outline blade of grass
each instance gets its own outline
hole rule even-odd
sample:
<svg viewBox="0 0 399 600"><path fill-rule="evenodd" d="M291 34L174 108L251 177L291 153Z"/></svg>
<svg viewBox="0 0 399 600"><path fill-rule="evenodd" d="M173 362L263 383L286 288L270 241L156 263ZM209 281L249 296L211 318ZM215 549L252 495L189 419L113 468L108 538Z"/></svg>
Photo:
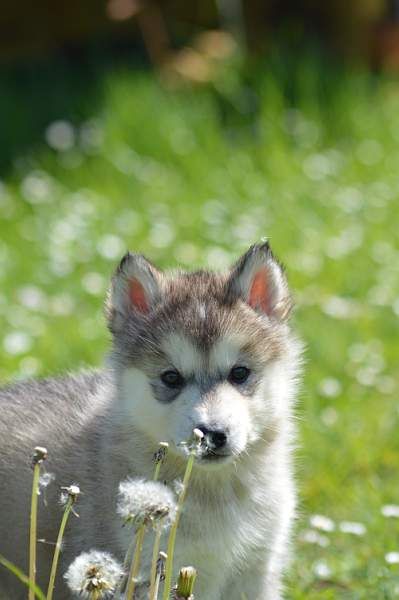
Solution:
<svg viewBox="0 0 399 600"><path fill-rule="evenodd" d="M22 570L11 562L0 555L0 564L2 565L11 572L23 583L30 589L28 590L33 592L33 597L39 600L47 600L44 594L39 587L35 584L31 582L28 576L24 574Z"/></svg>

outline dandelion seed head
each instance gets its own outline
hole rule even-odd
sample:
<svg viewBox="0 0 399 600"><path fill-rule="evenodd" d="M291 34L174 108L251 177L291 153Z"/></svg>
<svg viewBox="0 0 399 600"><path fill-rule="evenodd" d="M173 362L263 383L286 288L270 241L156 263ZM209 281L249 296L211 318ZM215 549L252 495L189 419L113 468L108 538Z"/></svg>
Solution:
<svg viewBox="0 0 399 600"><path fill-rule="evenodd" d="M165 564L167 559L167 555L164 551L160 551L158 555L156 566L157 573L159 573L162 578L165 574Z"/></svg>
<svg viewBox="0 0 399 600"><path fill-rule="evenodd" d="M195 428L193 431L193 435L195 440L197 441L201 441L204 437L204 433L199 429Z"/></svg>
<svg viewBox="0 0 399 600"><path fill-rule="evenodd" d="M32 459L32 466L34 466L38 464L40 464L45 460L46 460L48 454L47 452L47 448L38 446L34 448L34 453Z"/></svg>
<svg viewBox="0 0 399 600"><path fill-rule="evenodd" d="M70 590L85 599L94 600L94 598L103 600L104 599L111 598L123 574L122 566L109 553L93 550L81 554L73 561L64 575L64 577Z"/></svg>
<svg viewBox="0 0 399 600"><path fill-rule="evenodd" d="M157 451L155 452L154 457L154 462L156 463L163 462L165 459L168 451L169 445L167 442L161 442Z"/></svg>
<svg viewBox="0 0 399 600"><path fill-rule="evenodd" d="M60 503L63 507L67 503L70 498L74 504L76 501L80 493L80 489L78 485L74 484L70 485L72 486L66 487L62 487L61 489L62 491L60 497Z"/></svg>
<svg viewBox="0 0 399 600"><path fill-rule="evenodd" d="M140 525L144 523L149 523L156 527L159 523L164 527L169 527L174 520L176 515L176 500L172 491L165 485L159 482L153 481L147 481L141 478L133 479L128 479L121 482L119 486L119 493L117 507L117 513L127 522L136 525Z"/></svg>

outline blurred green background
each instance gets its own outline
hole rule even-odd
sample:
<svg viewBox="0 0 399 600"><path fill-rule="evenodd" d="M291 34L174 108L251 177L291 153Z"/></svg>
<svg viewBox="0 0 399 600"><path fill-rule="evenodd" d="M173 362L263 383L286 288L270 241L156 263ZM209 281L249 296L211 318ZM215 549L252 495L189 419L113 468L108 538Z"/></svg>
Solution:
<svg viewBox="0 0 399 600"><path fill-rule="evenodd" d="M293 324L307 345L305 375L298 406L299 446L296 458L300 508L293 551L293 563L287 577L287 599L391 599L399 597L399 418L398 383L399 251L399 82L395 71L374 66L368 54L353 61L291 23L260 52L252 55L239 36L228 30L196 39L195 43L151 68L137 40L120 47L94 39L82 43L77 54L64 49L3 62L0 78L0 376L2 381L58 373L100 363L109 343L101 308L111 272L127 248L144 253L160 266L226 268L251 244L265 235L284 264L297 301Z"/></svg>

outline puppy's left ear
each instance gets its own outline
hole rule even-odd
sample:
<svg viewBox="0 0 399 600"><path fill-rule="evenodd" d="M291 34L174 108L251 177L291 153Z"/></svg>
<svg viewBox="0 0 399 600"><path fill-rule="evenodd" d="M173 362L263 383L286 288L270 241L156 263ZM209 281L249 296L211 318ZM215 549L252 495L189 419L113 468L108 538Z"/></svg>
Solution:
<svg viewBox="0 0 399 600"><path fill-rule="evenodd" d="M283 269L279 262L275 259L268 243L253 245L239 260L233 268L228 278L227 285L227 298L230 302L240 298L258 313L266 315L270 318L282 321L286 320L291 312L292 304L287 282Z"/></svg>

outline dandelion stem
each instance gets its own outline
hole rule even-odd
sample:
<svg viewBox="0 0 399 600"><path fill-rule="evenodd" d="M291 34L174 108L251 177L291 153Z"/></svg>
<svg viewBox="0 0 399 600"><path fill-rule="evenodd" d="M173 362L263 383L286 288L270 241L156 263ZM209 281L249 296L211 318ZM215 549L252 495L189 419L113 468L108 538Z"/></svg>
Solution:
<svg viewBox="0 0 399 600"><path fill-rule="evenodd" d="M125 557L124 561L123 568L125 575L121 579L114 596L114 600L120 600L123 592L126 587L127 581L127 574L129 565L133 557L133 551L135 542L134 538L129 545Z"/></svg>
<svg viewBox="0 0 399 600"><path fill-rule="evenodd" d="M162 464L162 462L160 461L156 463L154 473L154 478L153 476L154 481L157 481L159 478L160 469Z"/></svg>
<svg viewBox="0 0 399 600"><path fill-rule="evenodd" d="M150 594L150 600L158 600L158 596L161 578L164 571L164 564L167 557L166 553L160 551L158 557L156 565L156 575L154 587L152 594L152 597Z"/></svg>
<svg viewBox="0 0 399 600"><path fill-rule="evenodd" d="M72 497L70 496L67 501L61 522L54 553L48 587L46 600L52 600L54 588L55 579L58 563L60 553L62 545L62 541L65 529L74 501Z"/></svg>
<svg viewBox="0 0 399 600"><path fill-rule="evenodd" d="M182 490L179 496L176 512L176 517L171 528L168 541L166 565L165 570L165 578L163 596L163 600L168 600L171 590L173 567L173 560L176 535L183 504L186 496L188 484L190 479L193 466L195 459L196 453L195 449L190 451L190 454L188 459L184 476Z"/></svg>
<svg viewBox="0 0 399 600"><path fill-rule="evenodd" d="M144 522L139 528L136 534L136 544L132 563L128 578L128 582L126 594L126 600L133 600L135 587L137 582L137 578L139 571L140 560L142 551L143 543L146 527Z"/></svg>
<svg viewBox="0 0 399 600"><path fill-rule="evenodd" d="M160 585L161 576L161 572L159 570L156 575L155 583L153 592L153 596L150 597L150 600L158 600L159 589Z"/></svg>
<svg viewBox="0 0 399 600"><path fill-rule="evenodd" d="M156 529L155 535L152 558L151 570L150 577L150 589L149 596L150 600L154 600L156 598L155 593L155 588L157 573L157 564L159 552L161 535L162 532L160 527ZM167 443L162 443L159 450L155 456L155 467L153 479L156 481L159 479L160 470L166 456L168 447Z"/></svg>
<svg viewBox="0 0 399 600"><path fill-rule="evenodd" d="M155 532L155 535L153 549L151 569L150 582L150 589L149 596L150 600L156 600L155 592L155 588L157 575L157 565L159 553L161 535L162 533L161 527L158 527Z"/></svg>
<svg viewBox="0 0 399 600"><path fill-rule="evenodd" d="M28 596L28 600L34 600L35 596L36 564L37 529L37 515L38 497L40 473L41 464L47 456L47 449L40 447L36 447L34 450L33 461L32 459L33 473L32 491L31 502L30 525L29 561L29 578L30 584Z"/></svg>
<svg viewBox="0 0 399 600"><path fill-rule="evenodd" d="M35 585L36 571L36 560L37 516L38 492L38 488L40 473L40 464L35 464L34 468L31 503L30 526L30 540L29 579L33 587ZM35 596L32 586L29 589L29 600L34 600Z"/></svg>

